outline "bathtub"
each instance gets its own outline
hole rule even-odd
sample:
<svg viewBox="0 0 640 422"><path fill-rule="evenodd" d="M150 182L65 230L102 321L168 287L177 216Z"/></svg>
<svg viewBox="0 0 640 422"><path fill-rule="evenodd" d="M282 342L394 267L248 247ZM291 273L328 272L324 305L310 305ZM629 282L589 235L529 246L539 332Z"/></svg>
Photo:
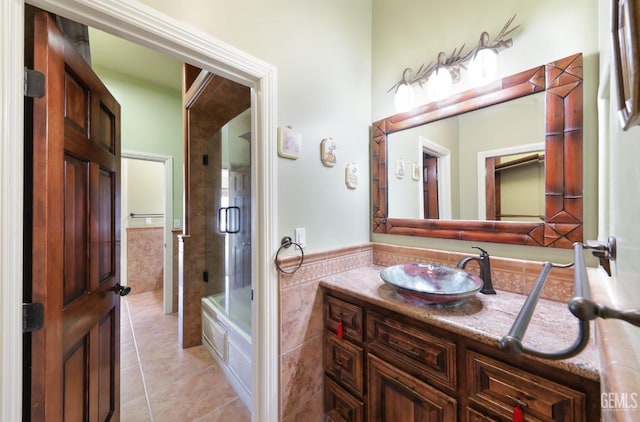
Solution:
<svg viewBox="0 0 640 422"><path fill-rule="evenodd" d="M225 304L224 293L213 295L202 298L202 342L213 358L217 361L225 376L246 406L251 409L252 367L251 362L252 349L251 344L251 301L232 301L233 307L225 311ZM238 295L250 295L250 288L234 292Z"/></svg>

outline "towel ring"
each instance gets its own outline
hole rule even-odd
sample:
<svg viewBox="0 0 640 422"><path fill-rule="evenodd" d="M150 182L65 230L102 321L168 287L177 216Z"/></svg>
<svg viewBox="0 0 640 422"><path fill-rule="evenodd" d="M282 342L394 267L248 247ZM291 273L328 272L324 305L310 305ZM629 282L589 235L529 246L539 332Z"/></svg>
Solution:
<svg viewBox="0 0 640 422"><path fill-rule="evenodd" d="M277 268L281 273L286 274L292 274L296 272L300 268L303 263L304 259L304 253L303 249L299 244L292 241L291 237L286 236L281 239L281 245L276 253L274 262ZM281 268L278 262L278 258L280 253L283 249L287 249L294 244L300 251L301 255L300 260L298 264L294 269L290 271L286 271Z"/></svg>

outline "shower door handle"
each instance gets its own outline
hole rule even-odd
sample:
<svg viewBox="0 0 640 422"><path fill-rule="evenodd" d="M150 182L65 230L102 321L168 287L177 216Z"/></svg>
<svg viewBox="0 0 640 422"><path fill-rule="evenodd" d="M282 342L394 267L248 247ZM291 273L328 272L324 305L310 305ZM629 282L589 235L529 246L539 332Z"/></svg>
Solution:
<svg viewBox="0 0 640 422"><path fill-rule="evenodd" d="M230 207L222 207L218 209L218 229L220 233L224 233L233 234L240 232L240 220L241 216L240 212L240 208L236 206L232 206Z"/></svg>

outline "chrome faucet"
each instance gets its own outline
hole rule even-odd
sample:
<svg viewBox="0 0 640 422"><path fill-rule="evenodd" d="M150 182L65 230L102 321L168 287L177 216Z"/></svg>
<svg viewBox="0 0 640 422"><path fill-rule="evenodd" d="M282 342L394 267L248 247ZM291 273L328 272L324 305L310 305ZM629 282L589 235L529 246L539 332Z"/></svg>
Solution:
<svg viewBox="0 0 640 422"><path fill-rule="evenodd" d="M463 270L469 261L477 261L480 267L480 277L483 281L483 286L480 292L484 294L496 294L496 292L493 288L492 284L490 264L490 257L487 251L481 248L476 246L472 246L472 248L480 249L481 253L479 257L475 257L471 256L463 258L458 262L457 267Z"/></svg>

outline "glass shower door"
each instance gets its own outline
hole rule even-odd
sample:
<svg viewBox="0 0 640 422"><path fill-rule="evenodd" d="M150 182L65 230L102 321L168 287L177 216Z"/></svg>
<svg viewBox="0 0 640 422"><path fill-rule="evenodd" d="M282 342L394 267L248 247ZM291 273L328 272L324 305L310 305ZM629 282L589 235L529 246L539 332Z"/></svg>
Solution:
<svg viewBox="0 0 640 422"><path fill-rule="evenodd" d="M228 209L227 213L229 222L231 226L226 235L226 260L225 287L227 299L227 311L230 318L249 334L251 334L251 211L251 196L250 173L249 168L237 168L228 170Z"/></svg>

